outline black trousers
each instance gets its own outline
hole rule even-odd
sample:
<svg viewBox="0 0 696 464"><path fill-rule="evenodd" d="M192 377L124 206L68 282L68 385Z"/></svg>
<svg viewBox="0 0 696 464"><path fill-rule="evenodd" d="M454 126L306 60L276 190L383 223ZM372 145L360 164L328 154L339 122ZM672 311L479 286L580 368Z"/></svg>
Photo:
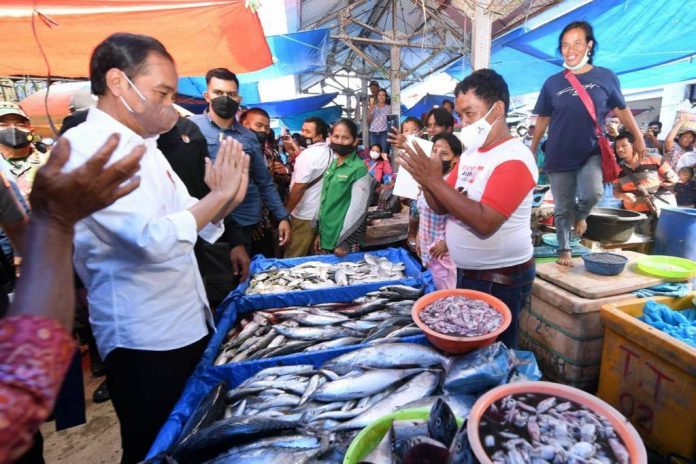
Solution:
<svg viewBox="0 0 696 464"><path fill-rule="evenodd" d="M150 447L180 396L186 382L199 360L206 346L209 335L192 344L178 349L167 351L150 351L118 348L109 353L105 361L107 382L113 405L119 420L123 453L121 463L126 464L136 463L144 459Z"/></svg>

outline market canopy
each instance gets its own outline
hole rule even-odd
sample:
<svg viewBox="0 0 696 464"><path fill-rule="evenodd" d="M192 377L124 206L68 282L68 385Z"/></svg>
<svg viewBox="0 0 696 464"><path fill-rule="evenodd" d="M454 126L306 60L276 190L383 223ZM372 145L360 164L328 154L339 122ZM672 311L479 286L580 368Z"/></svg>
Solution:
<svg viewBox="0 0 696 464"><path fill-rule="evenodd" d="M319 29L310 31L287 34L267 36L267 42L272 55L273 65L258 71L247 73L239 73L238 77L241 84L250 83L306 72L322 68L326 62L329 37L329 29Z"/></svg>
<svg viewBox="0 0 696 464"><path fill-rule="evenodd" d="M42 56L43 49L52 76L71 77L89 77L88 61L94 47L112 33L125 32L151 35L161 41L176 60L179 74L185 76L202 75L210 68L212 63L242 72L256 71L272 64L271 56L259 18L246 4L245 0L115 0L99 2L83 0L16 0L10 5L6 4L0 7L3 39L0 43L0 75L26 75L45 76L49 74L49 69Z"/></svg>
<svg viewBox="0 0 696 464"><path fill-rule="evenodd" d="M282 117L279 124L292 132L298 132L301 130L303 122L308 118L313 116L321 118L328 124L332 124L341 118L343 110L342 106L330 106L325 108L321 108L316 110L289 116Z"/></svg>
<svg viewBox="0 0 696 464"><path fill-rule="evenodd" d="M338 93L325 94L313 96L297 98L288 100L260 103L253 106L261 108L268 112L271 118L280 118L292 115L302 114L313 111L317 111L329 103L337 97Z"/></svg>
<svg viewBox="0 0 696 464"><path fill-rule="evenodd" d="M454 97L451 95L438 95L426 94L415 104L411 108L404 112L402 112L402 117L407 117L411 116L420 119L423 114L429 112L434 106L442 106L442 101L447 100L453 101Z"/></svg>
<svg viewBox="0 0 696 464"><path fill-rule="evenodd" d="M494 40L491 51L491 67L500 73L509 83L511 94L516 95L539 91L547 77L562 70L562 60L558 50L558 38L563 28L572 21L587 20L592 23L598 46L594 64L609 68L618 75L623 87L645 87L661 85L696 78L696 64L692 62L696 54L695 42L685 38L696 35L696 11L691 0L668 1L642 0L607 0L590 2L548 21L541 15L536 21L539 25L523 26ZM459 59L444 70L456 79L461 79L471 72L471 65Z"/></svg>

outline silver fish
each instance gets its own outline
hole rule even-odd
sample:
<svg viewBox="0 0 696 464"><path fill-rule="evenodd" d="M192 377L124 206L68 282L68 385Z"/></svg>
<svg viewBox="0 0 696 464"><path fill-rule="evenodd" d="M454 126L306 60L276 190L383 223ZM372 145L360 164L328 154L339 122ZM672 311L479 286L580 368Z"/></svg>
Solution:
<svg viewBox="0 0 696 464"><path fill-rule="evenodd" d="M368 410L351 420L343 423L333 429L334 431L358 428L362 428L368 425L378 418L391 413L398 409L402 406L417 399L431 395L438 386L440 375L436 372L426 371L419 374L395 391L390 395L372 406Z"/></svg>
<svg viewBox="0 0 696 464"><path fill-rule="evenodd" d="M358 344L362 342L364 338L358 337L343 337L325 342L319 343L311 346L305 349L306 352L321 351L331 349Z"/></svg>
<svg viewBox="0 0 696 464"><path fill-rule="evenodd" d="M422 372L422 369L377 369L354 375L349 375L342 378L325 384L317 389L312 398L318 401L331 402L358 399L374 395L395 384Z"/></svg>
<svg viewBox="0 0 696 464"><path fill-rule="evenodd" d="M289 338L300 340L330 340L343 337L352 336L359 336L360 332L347 328L329 327L320 328L308 327L300 327L296 328L283 326L279 324L273 327L275 331Z"/></svg>
<svg viewBox="0 0 696 464"><path fill-rule="evenodd" d="M343 354L325 363L323 367L330 369L339 374L345 374L361 366L375 368L401 368L418 366L427 367L439 365L446 368L450 362L448 358L433 349L423 345L408 343L386 343L378 345L371 346Z"/></svg>

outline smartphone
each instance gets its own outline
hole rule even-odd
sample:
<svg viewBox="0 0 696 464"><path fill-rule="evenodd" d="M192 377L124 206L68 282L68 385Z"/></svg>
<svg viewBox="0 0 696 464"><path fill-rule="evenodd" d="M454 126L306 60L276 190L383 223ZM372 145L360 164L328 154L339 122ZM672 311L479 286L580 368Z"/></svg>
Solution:
<svg viewBox="0 0 696 464"><path fill-rule="evenodd" d="M398 131L399 127L399 117L396 115L388 115L387 118L387 132L389 135L392 131L392 127L396 127Z"/></svg>

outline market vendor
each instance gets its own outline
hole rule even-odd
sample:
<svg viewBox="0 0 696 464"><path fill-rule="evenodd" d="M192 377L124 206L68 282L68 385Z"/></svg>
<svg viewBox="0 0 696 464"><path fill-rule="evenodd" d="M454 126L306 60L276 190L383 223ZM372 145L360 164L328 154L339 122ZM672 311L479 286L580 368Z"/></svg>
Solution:
<svg viewBox="0 0 696 464"><path fill-rule="evenodd" d="M468 150L461 156L453 188L442 176L442 162L437 153L429 159L417 145L415 151L408 147L401 163L421 185L428 204L437 214L448 214L445 237L448 250L457 267L457 287L486 292L502 300L512 312L512 323L499 339L512 349L517 346L518 322L521 309L528 303L535 272L531 229L532 191L537 182L538 172L533 155L520 140L511 136L505 123L510 101L508 86L502 77L493 70L482 69L474 72L457 85L454 92L458 111L463 117L464 126L460 135L461 142Z"/></svg>
<svg viewBox="0 0 696 464"><path fill-rule="evenodd" d="M615 144L615 151L620 160L621 172L618 179L613 184L614 197L622 200L624 209L653 215L658 215L662 206L676 206L676 199L672 190L677 181L677 176L669 164L664 160L662 156L648 153L642 160L633 147L634 137L630 132L622 131L617 136Z"/></svg>
<svg viewBox="0 0 696 464"><path fill-rule="evenodd" d="M314 248L317 253L332 252L338 256L344 256L349 252L358 251L366 229L365 221L374 181L370 175L364 163L357 154L358 130L356 124L351 120L345 118L338 121L331 130L329 146L336 156L324 174L321 194L319 214L317 220L317 236L314 243Z"/></svg>

